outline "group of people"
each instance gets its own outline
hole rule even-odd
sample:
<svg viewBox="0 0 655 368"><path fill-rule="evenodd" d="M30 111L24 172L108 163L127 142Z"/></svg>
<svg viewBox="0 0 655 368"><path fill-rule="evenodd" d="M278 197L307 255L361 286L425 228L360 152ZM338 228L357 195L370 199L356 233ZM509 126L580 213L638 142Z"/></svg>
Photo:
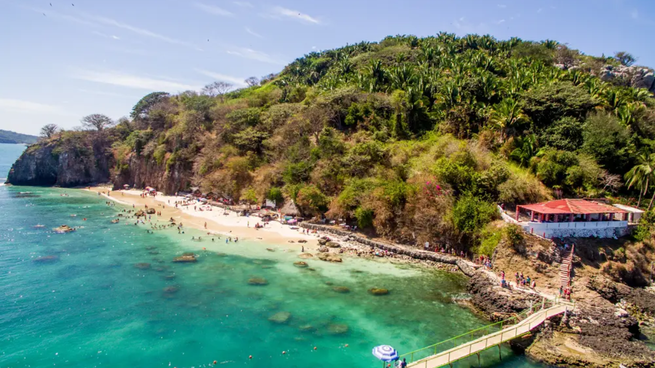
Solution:
<svg viewBox="0 0 655 368"><path fill-rule="evenodd" d="M516 287L528 287L532 289L536 289L536 280L530 278L530 276L524 277L523 273L517 271L515 274L515 283ZM505 270L500 272L501 283L501 287L511 289L512 285L506 278Z"/></svg>

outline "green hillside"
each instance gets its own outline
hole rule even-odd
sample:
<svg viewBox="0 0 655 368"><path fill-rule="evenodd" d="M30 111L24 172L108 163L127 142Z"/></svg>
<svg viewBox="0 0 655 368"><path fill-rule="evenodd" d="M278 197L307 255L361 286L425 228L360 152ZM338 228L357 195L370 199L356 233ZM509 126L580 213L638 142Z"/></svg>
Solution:
<svg viewBox="0 0 655 368"><path fill-rule="evenodd" d="M10 143L8 144L22 143L31 144L36 142L38 138L35 136L22 134L4 130L0 130L0 143Z"/></svg>
<svg viewBox="0 0 655 368"><path fill-rule="evenodd" d="M437 37L395 36L376 43L363 43L306 55L254 86L227 93L209 87L205 93L186 92L179 95L150 94L135 105L131 120L125 119L103 136L112 138L116 177L129 176L135 157L160 168L164 178L191 178L191 184L227 197L257 202L267 198L293 200L306 217L321 216L348 221L367 231L408 243L432 241L478 248L499 238L486 225L497 217L496 203L515 204L540 201L556 195L619 198L624 202L648 206L651 201L655 145L655 102L647 89L630 88L632 81L621 77L605 83L598 76L606 65L616 67L631 60L588 56L552 41L528 42L516 38L500 42L491 37L470 35L463 38L441 32ZM81 145L79 137L90 133L64 132L59 139L62 145ZM170 175L173 170L187 173Z"/></svg>

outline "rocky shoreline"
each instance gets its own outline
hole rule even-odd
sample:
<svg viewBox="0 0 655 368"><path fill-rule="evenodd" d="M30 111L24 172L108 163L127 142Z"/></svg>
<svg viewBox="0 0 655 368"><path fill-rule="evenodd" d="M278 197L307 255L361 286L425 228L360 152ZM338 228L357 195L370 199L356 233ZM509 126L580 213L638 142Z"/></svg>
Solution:
<svg viewBox="0 0 655 368"><path fill-rule="evenodd" d="M566 367L636 367L640 368L655 367L655 352L640 340L643 336L640 327L653 327L655 311L655 294L645 290L632 288L601 277L580 281L580 288L585 288L588 293L576 303L574 308L563 316L553 318L525 338L512 341L511 345L513 349L524 352L530 358L550 365ZM462 273L469 277L468 290L471 295L470 306L492 321L505 319L515 315L537 303L541 303L543 297L537 293L516 289L509 290L500 286L497 278L474 263L449 255L426 251L406 246L379 242L330 226L302 223L301 227L327 234L339 242L341 247L338 251L362 257L375 257L375 251L384 252L384 256L411 263ZM555 256L545 260L537 255L533 261L555 267L559 263Z"/></svg>

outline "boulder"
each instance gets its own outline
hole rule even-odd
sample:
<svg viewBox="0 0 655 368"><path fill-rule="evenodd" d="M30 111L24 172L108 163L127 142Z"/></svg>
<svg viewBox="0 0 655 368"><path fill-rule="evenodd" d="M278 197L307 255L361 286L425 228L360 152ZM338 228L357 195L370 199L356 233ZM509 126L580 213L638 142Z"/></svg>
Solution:
<svg viewBox="0 0 655 368"><path fill-rule="evenodd" d="M313 254L309 253L302 253L298 255L299 258L306 259L313 258Z"/></svg>
<svg viewBox="0 0 655 368"><path fill-rule="evenodd" d="M146 210L146 214L156 214L156 210L153 208L149 208Z"/></svg>
<svg viewBox="0 0 655 368"><path fill-rule="evenodd" d="M303 325L299 327L299 330L302 332L311 332L316 330L317 329L313 326L308 324L307 325Z"/></svg>
<svg viewBox="0 0 655 368"><path fill-rule="evenodd" d="M173 262L178 263L192 263L197 262L197 260L194 253L186 253L181 256L173 258Z"/></svg>
<svg viewBox="0 0 655 368"><path fill-rule="evenodd" d="M146 216L146 213L142 210L138 210L135 214L135 215L137 218Z"/></svg>
<svg viewBox="0 0 655 368"><path fill-rule="evenodd" d="M49 256L44 256L36 258L32 261L35 263L53 263L58 261L59 259L59 257L55 255L47 255Z"/></svg>
<svg viewBox="0 0 655 368"><path fill-rule="evenodd" d="M69 226L64 224L59 227L53 229L54 232L59 233L67 233L75 231L75 228L73 228Z"/></svg>
<svg viewBox="0 0 655 368"><path fill-rule="evenodd" d="M319 253L318 258L319 259L323 261L329 262L338 263L342 262L342 258L335 254L329 253Z"/></svg>
<svg viewBox="0 0 655 368"><path fill-rule="evenodd" d="M349 329L349 326L345 324L338 324L334 323L336 324L330 324L328 327L328 332L333 335L340 335L348 333Z"/></svg>
<svg viewBox="0 0 655 368"><path fill-rule="evenodd" d="M291 313L285 311L281 311L281 312L276 313L267 319L271 322L278 324L285 324L289 321L291 317Z"/></svg>
<svg viewBox="0 0 655 368"><path fill-rule="evenodd" d="M329 241L325 239L319 239L318 241L319 245L327 245L325 244Z"/></svg>
<svg viewBox="0 0 655 368"><path fill-rule="evenodd" d="M248 282L249 285L262 286L268 285L268 281L264 278L260 277L253 277L249 279Z"/></svg>
<svg viewBox="0 0 655 368"><path fill-rule="evenodd" d="M302 261L298 261L293 263L295 267L302 268L307 268L308 266L308 264L306 262Z"/></svg>
<svg viewBox="0 0 655 368"><path fill-rule="evenodd" d="M390 294L388 289L380 288L372 288L368 290L370 294L378 296Z"/></svg>
<svg viewBox="0 0 655 368"><path fill-rule="evenodd" d="M332 241L330 241L325 244L325 245L330 248L339 248L341 247L339 243Z"/></svg>
<svg viewBox="0 0 655 368"><path fill-rule="evenodd" d="M138 263L134 265L134 266L139 269L148 269L152 266L151 265L150 263Z"/></svg>
<svg viewBox="0 0 655 368"><path fill-rule="evenodd" d="M175 286L168 286L163 289L164 294L165 293L172 294L177 292L178 290L179 292L179 287Z"/></svg>
<svg viewBox="0 0 655 368"><path fill-rule="evenodd" d="M351 290L347 287L343 286L335 286L331 288L333 289L332 290L339 293L349 293L350 291Z"/></svg>
<svg viewBox="0 0 655 368"><path fill-rule="evenodd" d="M320 246L318 250L320 253L324 253L329 252L329 248L326 246Z"/></svg>

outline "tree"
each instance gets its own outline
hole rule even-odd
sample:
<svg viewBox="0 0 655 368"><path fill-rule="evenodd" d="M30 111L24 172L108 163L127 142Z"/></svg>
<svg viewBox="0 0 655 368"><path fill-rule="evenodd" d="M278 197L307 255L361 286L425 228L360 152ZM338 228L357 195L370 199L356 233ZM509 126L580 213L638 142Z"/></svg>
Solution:
<svg viewBox="0 0 655 368"><path fill-rule="evenodd" d="M151 108L159 102L171 96L165 92L154 92L145 96L135 104L130 115L134 119L142 119L147 118Z"/></svg>
<svg viewBox="0 0 655 368"><path fill-rule="evenodd" d="M245 202L249 205L253 205L253 204L257 203L258 199L257 195L254 189L252 188L248 188L241 194L240 199Z"/></svg>
<svg viewBox="0 0 655 368"><path fill-rule="evenodd" d="M523 112L522 108L519 102L511 98L507 98L495 106L491 116L490 121L496 125L501 130L501 140L505 140L508 136L510 131L514 130L521 124L527 120L527 116Z"/></svg>
<svg viewBox="0 0 655 368"><path fill-rule="evenodd" d="M53 137L54 135L60 131L60 128L55 124L48 124L44 126L43 126L40 131L40 136L44 138L49 139Z"/></svg>
<svg viewBox="0 0 655 368"><path fill-rule="evenodd" d="M624 173L626 165L630 164L631 156L630 129L626 127L613 115L605 113L594 113L588 117L583 127L583 140L582 151L589 153L596 158L598 162L611 172L616 173Z"/></svg>
<svg viewBox="0 0 655 368"><path fill-rule="evenodd" d="M202 93L211 97L222 96L231 89L233 85L229 83L221 81L216 81L209 84L202 88Z"/></svg>
<svg viewBox="0 0 655 368"><path fill-rule="evenodd" d="M116 124L108 117L104 115L100 114L91 114L83 117L81 121L83 128L91 130L95 129L98 131L102 131Z"/></svg>
<svg viewBox="0 0 655 368"><path fill-rule="evenodd" d="M258 86L260 83L259 79L256 77L253 76L246 79L245 78L245 82L249 87Z"/></svg>
<svg viewBox="0 0 655 368"><path fill-rule="evenodd" d="M297 195L296 204L303 213L307 214L316 215L327 210L327 206L329 202L327 197L320 191L320 189L313 185L308 185L310 186L305 186L300 189Z"/></svg>
<svg viewBox="0 0 655 368"><path fill-rule="evenodd" d="M628 190L634 185L639 191L639 197L637 207L639 207L641 202L642 196L646 194L648 190L652 180L655 175L655 154L646 155L642 154L637 157L637 164L629 171L625 174ZM649 211L653 203L654 195L649 205Z"/></svg>
<svg viewBox="0 0 655 368"><path fill-rule="evenodd" d="M631 66L637 60L634 56L629 53L622 51L620 52L616 52L614 58L622 64L622 65L627 66Z"/></svg>

